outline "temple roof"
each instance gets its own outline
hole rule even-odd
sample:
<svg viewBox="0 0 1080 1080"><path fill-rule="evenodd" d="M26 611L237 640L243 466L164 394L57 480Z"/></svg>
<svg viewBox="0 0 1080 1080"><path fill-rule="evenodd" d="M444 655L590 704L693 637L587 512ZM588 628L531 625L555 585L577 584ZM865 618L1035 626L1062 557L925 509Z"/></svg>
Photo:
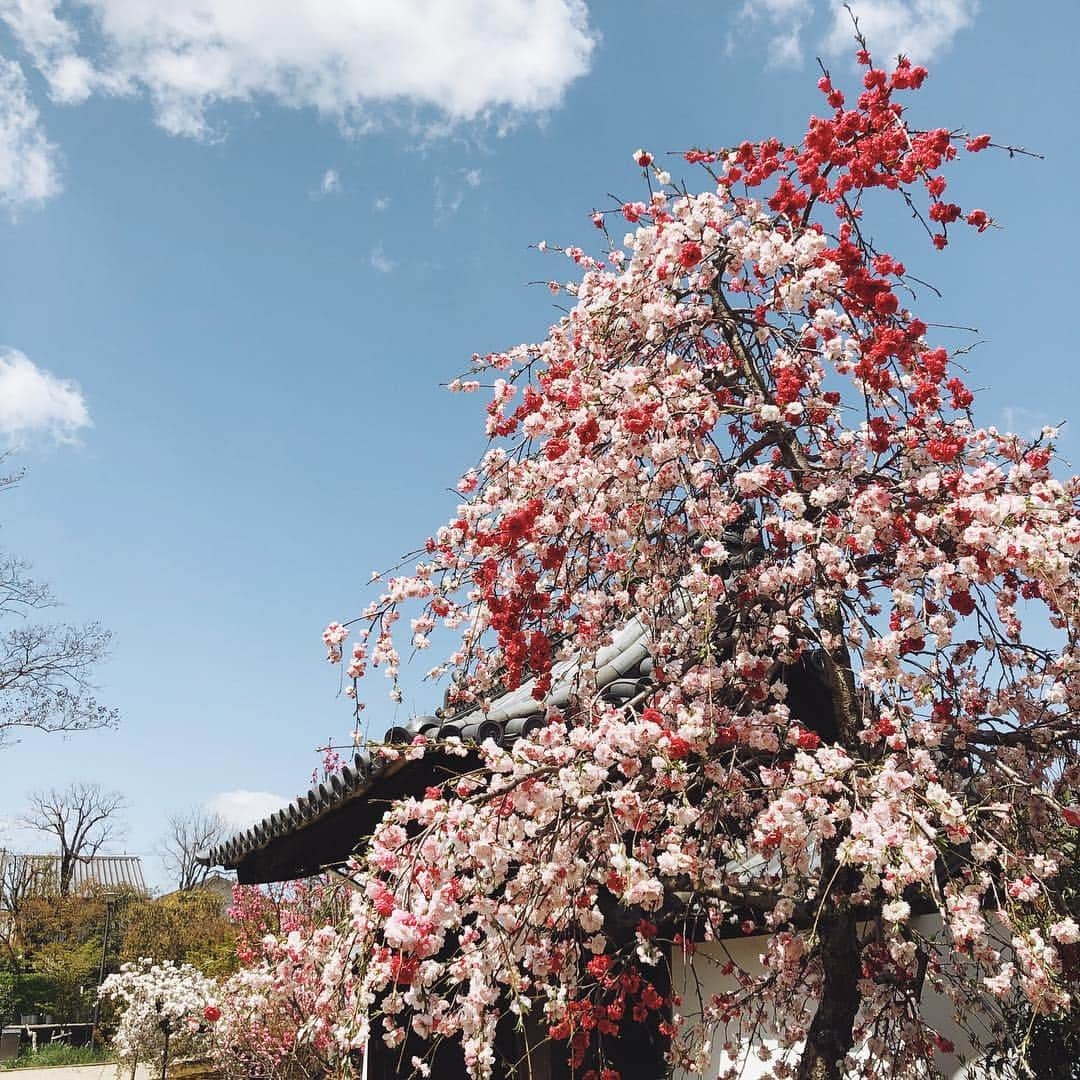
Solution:
<svg viewBox="0 0 1080 1080"><path fill-rule="evenodd" d="M281 809L200 855L202 862L236 871L240 883L257 883L306 877L345 863L361 839L372 832L393 799L419 793L432 782L432 774L456 772L452 759L440 754L428 754L419 762L380 759L360 750L348 763ZM579 657L554 665L551 691L541 700L533 696L534 679L484 705L440 717L416 717L406 725L394 725L383 734L382 743L407 744L419 733L437 739L453 735L478 743L490 737L504 745L541 727L549 710L566 707L581 673ZM644 626L635 618L615 634L611 644L599 650L591 662L597 687L610 701L627 702L651 685L652 664Z"/></svg>
<svg viewBox="0 0 1080 1080"><path fill-rule="evenodd" d="M131 891L142 894L148 893L139 856L129 855L96 854L77 857L73 863L70 887L71 894L80 895L99 890L104 892ZM12 876L22 894L50 896L59 892L61 861L58 854L16 854L0 850L0 872L7 872L9 867L13 868Z"/></svg>

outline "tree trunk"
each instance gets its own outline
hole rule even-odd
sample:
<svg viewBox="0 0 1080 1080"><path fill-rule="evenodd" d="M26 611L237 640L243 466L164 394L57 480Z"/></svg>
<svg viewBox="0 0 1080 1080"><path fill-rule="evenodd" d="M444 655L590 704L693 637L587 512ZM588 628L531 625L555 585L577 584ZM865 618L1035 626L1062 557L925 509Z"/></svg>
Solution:
<svg viewBox="0 0 1080 1080"><path fill-rule="evenodd" d="M840 867L836 856L841 837L837 836L822 844L820 882L828 884L820 899L821 909L817 924L818 948L823 969L823 982L819 1004L808 1034L795 1080L843 1080L843 1060L854 1043L853 1029L861 1001L858 984L862 973L855 912L849 898L855 879L851 870ZM857 752L861 727L861 707L850 655L844 641L844 620L840 607L817 606L816 612L823 627L829 630L838 644L823 653L830 686L837 741L844 748Z"/></svg>
<svg viewBox="0 0 1080 1080"><path fill-rule="evenodd" d="M824 973L820 1003L810 1027L796 1080L842 1080L844 1058L854 1044L853 1029L860 1002L858 983L861 976L861 965L854 909L845 898L836 903L829 899L818 923L819 945Z"/></svg>
<svg viewBox="0 0 1080 1080"><path fill-rule="evenodd" d="M72 879L74 875L74 855L66 847L62 847L59 869L59 893L61 897L66 897L70 894Z"/></svg>

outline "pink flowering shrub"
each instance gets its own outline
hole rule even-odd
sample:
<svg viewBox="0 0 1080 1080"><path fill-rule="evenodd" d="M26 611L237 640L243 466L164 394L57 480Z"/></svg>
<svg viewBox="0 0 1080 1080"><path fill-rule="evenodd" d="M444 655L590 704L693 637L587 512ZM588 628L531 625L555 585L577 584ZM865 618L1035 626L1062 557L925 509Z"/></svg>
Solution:
<svg viewBox="0 0 1080 1080"><path fill-rule="evenodd" d="M343 911L342 891L324 878L256 886L233 884L233 902L227 913L236 929L238 958L244 965L259 960L263 941L268 935L284 937L298 930L305 937L319 927L334 923Z"/></svg>
<svg viewBox="0 0 1080 1080"><path fill-rule="evenodd" d="M773 139L684 155L707 171L700 190L677 187L646 150L633 155L648 182L647 196L592 217L604 235L631 227L601 255L565 248L576 278L554 288L574 305L541 342L482 357L452 390L491 390L485 427L492 446L459 485L463 500L412 573L392 578L356 621L327 628L329 658L344 662L360 709L369 668L382 668L396 698L401 624L410 648L427 650L437 627L456 632L456 645L430 672L453 677L447 707L481 706L503 691L526 684L539 702L558 679L572 682L571 701L530 738L479 747L479 766L391 807L355 869L360 886L334 937L311 934L305 956L276 939L263 963L315 991L310 1037L345 1053L368 1038L460 1041L472 1077L491 1077L500 1018L529 1018L564 1046L578 1076L615 1080L611 1049L625 1022L658 1024L676 1067L701 1068L711 1045L744 1045L760 1027L774 1032L773 1076L931 1076L936 1055L953 1049L921 1009L930 987L949 995L976 1043L1021 1072L1025 1051L994 1018L1022 1001L1038 1017L1071 1011L1076 987L1062 956L1078 936L1060 895L1058 829L1080 825L1080 812L1056 798L1054 784L1078 782L1080 480L1055 475L1055 430L1031 440L977 424L951 339L915 314L918 284L900 259L878 248L862 218L875 196L903 200L941 250L958 226L984 232L990 216L948 201L946 172L958 154L982 151L990 138L913 125L902 102L927 76L921 67L876 68L862 51L863 87L851 103L826 75L819 84L829 109L794 147ZM727 968L735 989L694 1001L675 1001L662 982L665 946L681 948L693 966L695 941L739 931L766 935L763 969ZM630 701L600 695L591 657L634 619L648 634L653 670ZM788 692L799 676L820 689L813 709ZM941 932L920 930L913 912L939 911ZM418 738L410 758L448 749Z"/></svg>
<svg viewBox="0 0 1080 1080"><path fill-rule="evenodd" d="M234 902L229 914L236 927L238 971L226 979L213 980L189 965L140 961L105 979L100 996L114 1004L120 1017L113 1045L124 1063L193 1057L210 1057L222 1075L237 1080L303 1080L328 1076L352 1076L353 1026L347 1024L353 989L337 927L348 911L340 887L321 880L263 887L234 885Z"/></svg>
<svg viewBox="0 0 1080 1080"><path fill-rule="evenodd" d="M345 975L336 926L347 912L340 888L322 880L259 887L235 885L229 915L237 930L237 953L241 968L220 987L221 1017L216 1027L212 1055L219 1070L228 1077L263 1077L269 1080L296 1080L333 1075L351 1075L349 1034L340 1026L347 1003L342 994L352 988Z"/></svg>
<svg viewBox="0 0 1080 1080"><path fill-rule="evenodd" d="M216 1028L213 1058L220 1071L228 1077L262 1077L268 1080L294 1080L352 1074L350 1060L353 1038L341 1025L346 1005L343 995L352 989L342 970L343 955L334 926L293 930L284 936L267 935L241 969L223 983L221 990L221 1019Z"/></svg>

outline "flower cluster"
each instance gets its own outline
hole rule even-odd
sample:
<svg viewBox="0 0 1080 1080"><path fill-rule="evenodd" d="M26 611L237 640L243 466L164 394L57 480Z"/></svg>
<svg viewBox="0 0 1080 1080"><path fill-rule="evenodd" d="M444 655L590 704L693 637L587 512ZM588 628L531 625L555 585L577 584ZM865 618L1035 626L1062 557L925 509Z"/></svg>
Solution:
<svg viewBox="0 0 1080 1080"><path fill-rule="evenodd" d="M1055 430L1032 440L975 425L971 393L949 351L910 307L917 285L900 260L875 246L862 226L864 192L895 193L922 218L939 250L959 222L983 232L990 218L945 200L949 162L990 142L941 128L915 129L899 100L927 77L905 61L887 73L862 52L863 88L852 106L827 76L819 84L830 108L794 147L774 139L685 155L710 173L704 191L677 190L644 149L633 157L650 178L649 197L593 216L604 234L619 217L634 228L602 257L566 248L578 278L562 287L575 304L542 342L479 358L454 390L493 386L485 424L492 446L458 486L464 498L411 573L391 578L355 624L352 678L359 708L368 664L396 682L401 661L394 627L411 604L411 646L426 649L436 627L456 635L455 648L430 674L452 676L445 711L479 708L522 684L542 703L558 678L571 688L532 737L476 747L480 767L392 805L355 870L362 885L323 965L346 1003L334 1036L347 1048L371 1032L387 1041L460 1039L471 1076L492 1076L496 1029L504 1015L536 1018L584 1075L612 1077L612 1045L627 1017L657 1026L676 1065L699 1068L711 1045L742 1045L761 1028L776 1033L775 1075L835 1075L847 1054L846 1075L922 1075L950 1042L921 1015L924 987L952 994L959 1017L984 1033L988 997L1022 997L1035 1012L1054 1015L1072 1006L1061 952L1075 933L1062 908L1053 830L1076 813L1053 794L1079 780L1080 481L1053 475ZM727 969L737 989L692 1003L658 988L663 949L741 932L768 934L761 971ZM590 658L634 619L647 632L652 672L627 699L602 693ZM942 932L922 933L911 914L938 911ZM340 659L345 628L333 623L325 635L332 659ZM447 749L435 739L417 738L410 757Z"/></svg>
<svg viewBox="0 0 1080 1080"><path fill-rule="evenodd" d="M342 952L335 927L326 926L293 931L285 936L267 935L259 944L258 955L249 955L247 963L221 987L221 1019L215 1030L214 1062L226 1076L281 1078L322 1075L339 1075L339 1069L348 1064L350 1052L362 1043L362 1037L342 1026L344 1003L341 991L350 989L342 967Z"/></svg>
<svg viewBox="0 0 1080 1080"><path fill-rule="evenodd" d="M160 1060L164 1054L173 1057L200 1056L209 1051L211 1027L221 1018L221 998L217 984L191 965L142 959L137 962L124 964L119 973L108 975L98 992L102 999L113 1003L119 1011L120 1017L113 1045L122 1062Z"/></svg>
<svg viewBox="0 0 1080 1080"><path fill-rule="evenodd" d="M216 1025L212 1056L219 1071L230 1077L260 1076L280 1080L297 1076L349 1074L351 1053L361 1042L344 1020L352 1015L345 993L352 990L337 927L348 911L339 888L319 879L280 886L234 886L230 917L237 929L237 955L242 967L221 985L221 1021Z"/></svg>

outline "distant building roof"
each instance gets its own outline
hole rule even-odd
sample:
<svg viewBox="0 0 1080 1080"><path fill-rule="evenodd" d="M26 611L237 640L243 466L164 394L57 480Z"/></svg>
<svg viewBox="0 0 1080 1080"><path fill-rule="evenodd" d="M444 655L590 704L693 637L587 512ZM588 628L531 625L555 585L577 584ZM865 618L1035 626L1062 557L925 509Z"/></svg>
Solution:
<svg viewBox="0 0 1080 1080"><path fill-rule="evenodd" d="M131 890L144 894L148 893L139 856L125 855L95 855L78 858L72 873L71 892L77 894L96 888L107 890ZM4 852L4 863L14 859L20 891L33 894L45 894L55 892L59 889L60 857L54 854L32 854L14 855Z"/></svg>

